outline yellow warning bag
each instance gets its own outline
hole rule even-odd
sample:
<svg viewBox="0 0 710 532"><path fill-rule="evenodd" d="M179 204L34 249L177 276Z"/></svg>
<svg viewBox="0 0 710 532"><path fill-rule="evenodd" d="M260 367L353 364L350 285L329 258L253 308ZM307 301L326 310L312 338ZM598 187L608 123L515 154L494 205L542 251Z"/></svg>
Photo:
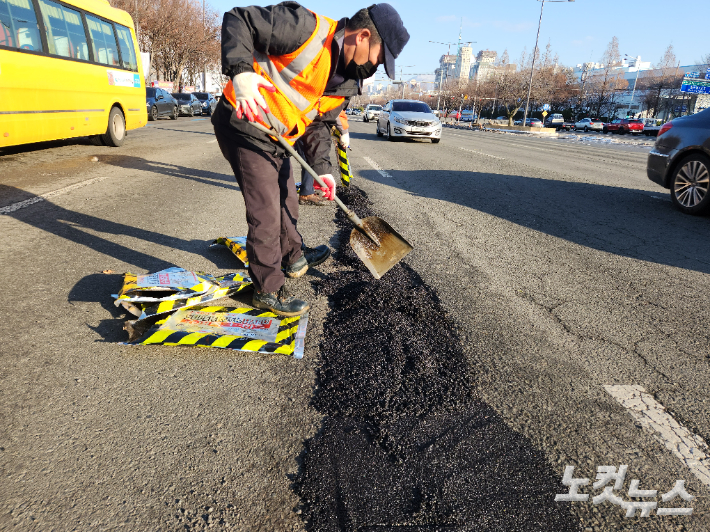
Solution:
<svg viewBox="0 0 710 532"><path fill-rule="evenodd" d="M229 297L239 291L251 285L251 280L246 274L238 273L231 273L224 276L215 278L216 282L205 294L200 295L186 299L176 300L169 300L153 303L145 303L140 305L142 310L139 316L139 320L162 314L183 308L192 307L204 303L225 297Z"/></svg>
<svg viewBox="0 0 710 532"><path fill-rule="evenodd" d="M247 237L220 237L213 241L210 247L213 247L221 245L227 246L238 259L243 263L246 268L249 265L247 257L246 246Z"/></svg>
<svg viewBox="0 0 710 532"><path fill-rule="evenodd" d="M214 276L200 272L191 272L178 267L173 267L154 273L142 275L136 275L129 273L124 274L124 285L115 297L117 307L123 300L133 303L144 302L155 302L169 300L185 299L206 293L217 283Z"/></svg>
<svg viewBox="0 0 710 532"><path fill-rule="evenodd" d="M212 306L199 306L188 309L180 309L170 316L159 321L139 338L124 345L160 345L210 347L268 354L283 354L299 359L303 357L308 318L307 314L290 318L280 317L270 312L256 309Z"/></svg>

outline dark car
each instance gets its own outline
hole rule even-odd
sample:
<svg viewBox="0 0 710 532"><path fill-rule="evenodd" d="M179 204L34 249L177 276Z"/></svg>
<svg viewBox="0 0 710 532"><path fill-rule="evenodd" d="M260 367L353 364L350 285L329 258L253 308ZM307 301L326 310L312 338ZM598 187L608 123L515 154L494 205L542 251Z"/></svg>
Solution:
<svg viewBox="0 0 710 532"><path fill-rule="evenodd" d="M146 102L148 117L149 121L156 121L159 117L168 116L175 121L178 116L178 102L174 99L172 95L163 89L158 88L146 87Z"/></svg>
<svg viewBox="0 0 710 532"><path fill-rule="evenodd" d="M204 92L193 92L192 94L201 102L202 106L202 114L206 114L211 115L216 107L217 101L210 93Z"/></svg>
<svg viewBox="0 0 710 532"><path fill-rule="evenodd" d="M649 155L647 166L647 174L649 179L671 190L672 203L683 212L689 214L701 214L708 211L710 204L710 108L694 115L674 119L661 127L654 146Z"/></svg>
<svg viewBox="0 0 710 532"><path fill-rule="evenodd" d="M192 116L202 114L202 104L193 93L172 93L173 97L178 101L178 110L180 115Z"/></svg>

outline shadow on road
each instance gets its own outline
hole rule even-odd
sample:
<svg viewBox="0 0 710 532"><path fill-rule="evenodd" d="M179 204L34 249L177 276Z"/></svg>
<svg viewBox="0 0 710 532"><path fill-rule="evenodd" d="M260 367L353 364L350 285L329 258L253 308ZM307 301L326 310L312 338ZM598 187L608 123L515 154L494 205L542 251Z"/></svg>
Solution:
<svg viewBox="0 0 710 532"><path fill-rule="evenodd" d="M220 187L232 191L240 191L239 187L236 182L234 175L215 172L172 164L153 161L139 157L123 155L108 155L101 158L102 162L125 169L146 171L159 174L191 180L200 183Z"/></svg>
<svg viewBox="0 0 710 532"><path fill-rule="evenodd" d="M661 189L656 193L626 188L504 174L439 170L408 171L385 169L393 179L383 178L377 171L367 170L358 172L365 178L389 186L394 186L418 196L454 203L504 219L521 226L583 246L626 257L710 274L710 247L707 242L710 231L710 218L684 215L674 208L666 191Z"/></svg>

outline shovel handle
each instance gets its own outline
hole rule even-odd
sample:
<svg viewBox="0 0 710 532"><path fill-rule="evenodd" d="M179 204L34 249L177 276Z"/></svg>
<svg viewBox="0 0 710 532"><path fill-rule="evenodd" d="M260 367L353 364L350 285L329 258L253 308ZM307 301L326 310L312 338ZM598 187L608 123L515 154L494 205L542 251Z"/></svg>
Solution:
<svg viewBox="0 0 710 532"><path fill-rule="evenodd" d="M250 123L255 127L261 131L269 135L277 138L280 143L289 154L294 157L299 164L310 174L321 187L328 188L317 173L313 170L288 142L276 131L270 113L266 113L268 119L273 128L267 128L261 124L255 121ZM356 213L343 204L341 200L334 194L334 200L338 206L347 216L350 221L364 233L379 247L380 243L378 238L372 232L367 230L362 221L356 214Z"/></svg>

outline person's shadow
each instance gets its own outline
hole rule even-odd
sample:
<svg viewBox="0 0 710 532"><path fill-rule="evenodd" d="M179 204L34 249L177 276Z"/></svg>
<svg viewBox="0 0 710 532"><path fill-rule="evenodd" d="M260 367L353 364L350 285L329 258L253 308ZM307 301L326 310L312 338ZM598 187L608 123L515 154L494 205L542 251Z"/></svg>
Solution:
<svg viewBox="0 0 710 532"><path fill-rule="evenodd" d="M147 272L154 272L176 265L162 259L112 240L106 236L127 236L208 258L220 269L235 271L243 269L243 265L226 247L210 248L211 240L188 240L70 210L57 205L48 200L5 185L0 185L0 197L22 197L31 203L42 203L41 207L33 205L2 213L58 237L81 245ZM111 294L117 293L121 286L124 272L106 274L95 273L86 276L73 287L68 296L68 302L95 302L111 313L112 319L102 321L98 327L91 327L107 341L120 341L126 339L119 320L126 312L114 306Z"/></svg>

